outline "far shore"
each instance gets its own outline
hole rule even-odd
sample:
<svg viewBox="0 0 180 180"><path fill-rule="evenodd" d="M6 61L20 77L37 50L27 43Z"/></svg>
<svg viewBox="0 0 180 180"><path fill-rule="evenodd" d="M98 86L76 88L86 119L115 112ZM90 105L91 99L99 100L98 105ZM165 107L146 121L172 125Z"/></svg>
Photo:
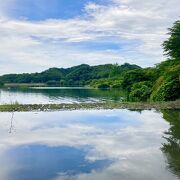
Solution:
<svg viewBox="0 0 180 180"><path fill-rule="evenodd" d="M6 83L5 82L4 87L45 87L48 85L44 83Z"/></svg>
<svg viewBox="0 0 180 180"><path fill-rule="evenodd" d="M173 101L169 102L150 102L152 103L144 102L118 102L120 103L115 102L95 103L83 103L63 104L10 104L0 105L0 112L22 112L41 111L63 111L81 110L91 110L110 109L108 110L115 109L120 109L139 110L147 110L151 109L162 110L168 109L175 110L180 110L180 101Z"/></svg>

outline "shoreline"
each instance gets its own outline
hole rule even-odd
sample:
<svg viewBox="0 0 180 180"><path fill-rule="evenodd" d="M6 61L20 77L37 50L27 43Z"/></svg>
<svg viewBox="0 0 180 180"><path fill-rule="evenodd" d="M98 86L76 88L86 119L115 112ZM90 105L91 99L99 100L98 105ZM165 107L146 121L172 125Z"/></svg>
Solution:
<svg viewBox="0 0 180 180"><path fill-rule="evenodd" d="M108 110L115 109L120 109L139 110L148 110L152 109L163 110L167 109L172 110L180 110L180 101L172 101L170 102L118 102L120 103L115 102L95 103L82 103L64 104L66 103L60 104L10 104L0 105L0 112L18 112L43 111L63 111L81 110L103 110L110 109Z"/></svg>

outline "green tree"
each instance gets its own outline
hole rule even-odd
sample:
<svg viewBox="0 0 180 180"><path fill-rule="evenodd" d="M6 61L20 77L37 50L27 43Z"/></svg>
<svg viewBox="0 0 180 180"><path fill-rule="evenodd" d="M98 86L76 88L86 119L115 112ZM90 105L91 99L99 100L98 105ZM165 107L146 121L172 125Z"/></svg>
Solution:
<svg viewBox="0 0 180 180"><path fill-rule="evenodd" d="M180 57L180 22L179 20L175 22L172 28L169 28L169 33L167 33L171 36L163 43L163 46L165 54L169 56L173 59L179 59Z"/></svg>
<svg viewBox="0 0 180 180"><path fill-rule="evenodd" d="M147 76L145 72L141 69L137 69L139 70L134 70L126 72L122 81L122 88L127 89L125 90L131 91L131 89L134 83L136 83L144 81L149 81L151 77Z"/></svg>

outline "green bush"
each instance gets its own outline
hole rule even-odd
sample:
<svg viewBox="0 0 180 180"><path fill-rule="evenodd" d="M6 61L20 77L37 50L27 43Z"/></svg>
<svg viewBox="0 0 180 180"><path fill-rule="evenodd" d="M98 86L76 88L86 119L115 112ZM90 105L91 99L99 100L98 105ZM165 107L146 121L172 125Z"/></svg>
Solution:
<svg viewBox="0 0 180 180"><path fill-rule="evenodd" d="M146 81L144 82L135 83L131 89L131 92L129 94L129 100L132 101L147 101L149 98L152 91L152 86L151 82Z"/></svg>
<svg viewBox="0 0 180 180"><path fill-rule="evenodd" d="M153 101L168 101L172 100L170 101L176 100L180 98L180 81L179 76L174 76L176 77L172 76L174 77L170 77L165 80L164 81L155 93L154 92L151 98Z"/></svg>

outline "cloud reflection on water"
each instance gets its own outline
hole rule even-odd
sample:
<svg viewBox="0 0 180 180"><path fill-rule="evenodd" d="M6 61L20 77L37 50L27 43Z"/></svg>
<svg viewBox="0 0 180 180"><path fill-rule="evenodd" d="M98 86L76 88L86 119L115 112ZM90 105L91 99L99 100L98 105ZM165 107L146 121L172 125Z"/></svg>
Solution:
<svg viewBox="0 0 180 180"><path fill-rule="evenodd" d="M16 130L10 134L8 132L9 120L12 114L8 113L1 113L0 126L0 167L4 162L8 168L6 168L0 173L0 177L7 176L1 179L7 179L8 175L14 172L21 172L17 169L19 164L21 166L24 164L16 161L21 154L16 155L16 160L7 157L19 148L27 146L30 148L35 146L40 147L42 146L47 148L46 154L49 154L49 149L52 149L68 147L72 150L79 150L81 155L85 152L83 157L87 167L89 167L91 163L94 163L94 168L90 168L89 172L83 171L72 174L66 170L62 171L60 168L54 173L57 180L72 179L102 179L104 180L109 179L114 180L122 178L124 180L139 180L144 178L151 180L158 180L162 177L164 180L177 179L177 177L172 175L166 168L165 160L160 149L161 144L165 141L162 137L164 131L168 129L169 125L164 120L161 113L154 111L143 111L140 113L135 111L121 110L102 110L94 111L78 111L46 112L35 113L31 112L25 113L15 113L13 124ZM70 159L62 161L61 163L72 163L74 157L72 154ZM101 170L98 170L98 162L104 162L105 166L99 166ZM20 159L26 160L26 150ZM78 158L75 160L79 163L81 159ZM10 162L11 166L7 166ZM112 162L107 165L107 162Z"/></svg>

